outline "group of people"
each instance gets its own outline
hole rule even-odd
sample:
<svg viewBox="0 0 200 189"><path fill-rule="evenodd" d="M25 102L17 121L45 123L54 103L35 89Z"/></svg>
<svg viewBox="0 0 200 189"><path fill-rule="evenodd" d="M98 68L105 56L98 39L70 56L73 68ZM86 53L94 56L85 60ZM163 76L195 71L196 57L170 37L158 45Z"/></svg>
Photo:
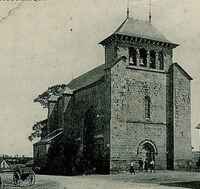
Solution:
<svg viewBox="0 0 200 189"><path fill-rule="evenodd" d="M138 162L139 165L138 170L140 171L144 171L148 172L150 169L150 172L155 172L155 161L153 159L149 160L146 159L142 160L140 159ZM130 172L131 174L135 174L135 166L133 160L130 164Z"/></svg>

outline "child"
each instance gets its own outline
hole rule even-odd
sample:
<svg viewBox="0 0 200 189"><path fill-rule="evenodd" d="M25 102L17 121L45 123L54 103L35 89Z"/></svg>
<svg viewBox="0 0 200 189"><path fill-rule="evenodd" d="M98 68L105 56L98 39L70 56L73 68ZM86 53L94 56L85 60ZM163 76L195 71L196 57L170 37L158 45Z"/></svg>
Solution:
<svg viewBox="0 0 200 189"><path fill-rule="evenodd" d="M151 172L155 172L155 163L153 159L152 159L151 163L150 161Z"/></svg>

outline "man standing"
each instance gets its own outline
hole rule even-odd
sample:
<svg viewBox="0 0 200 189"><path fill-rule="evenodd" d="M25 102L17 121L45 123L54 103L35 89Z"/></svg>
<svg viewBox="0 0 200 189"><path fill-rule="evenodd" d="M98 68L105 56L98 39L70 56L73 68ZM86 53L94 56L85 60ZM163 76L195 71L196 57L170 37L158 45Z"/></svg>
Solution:
<svg viewBox="0 0 200 189"><path fill-rule="evenodd" d="M135 162L131 161L130 166L130 170L131 176L133 172L135 176L134 163Z"/></svg>
<svg viewBox="0 0 200 189"><path fill-rule="evenodd" d="M138 164L139 162L139 171L143 171L143 162L140 158Z"/></svg>
<svg viewBox="0 0 200 189"><path fill-rule="evenodd" d="M148 172L149 164L148 160L146 159L145 158L144 165L144 169L147 173Z"/></svg>

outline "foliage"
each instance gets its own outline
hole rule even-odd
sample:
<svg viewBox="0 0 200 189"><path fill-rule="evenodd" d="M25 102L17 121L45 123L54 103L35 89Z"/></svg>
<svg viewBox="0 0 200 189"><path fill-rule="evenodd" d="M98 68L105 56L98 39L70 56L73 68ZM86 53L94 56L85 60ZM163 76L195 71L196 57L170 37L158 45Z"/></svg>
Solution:
<svg viewBox="0 0 200 189"><path fill-rule="evenodd" d="M38 122L37 122L33 125L32 130L32 132L28 138L31 142L32 141L35 139L40 138L42 133L42 129L46 126L46 120Z"/></svg>
<svg viewBox="0 0 200 189"><path fill-rule="evenodd" d="M61 85L56 85L48 88L47 91L44 92L38 96L38 97L34 99L34 102L39 102L43 108L47 108L48 106L48 102L49 98L53 95L57 96L61 95L64 90L66 86L67 85L63 84Z"/></svg>
<svg viewBox="0 0 200 189"><path fill-rule="evenodd" d="M78 149L78 146L73 139L69 139L69 138L64 141L61 139L62 140L57 140L52 143L48 151L46 165L42 168L41 173L45 174L62 175L73 175L76 169L75 161L73 157L75 157L77 153Z"/></svg>

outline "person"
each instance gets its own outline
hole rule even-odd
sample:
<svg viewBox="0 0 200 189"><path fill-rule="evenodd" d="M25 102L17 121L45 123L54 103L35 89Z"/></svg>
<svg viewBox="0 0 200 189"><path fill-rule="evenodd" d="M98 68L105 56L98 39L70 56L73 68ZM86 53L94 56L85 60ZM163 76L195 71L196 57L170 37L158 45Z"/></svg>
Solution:
<svg viewBox="0 0 200 189"><path fill-rule="evenodd" d="M140 159L138 163L139 163L139 171L143 171L143 161Z"/></svg>
<svg viewBox="0 0 200 189"><path fill-rule="evenodd" d="M14 174L13 172L14 180L14 184L18 184L22 173L22 171L19 165L16 165L14 169Z"/></svg>
<svg viewBox="0 0 200 189"><path fill-rule="evenodd" d="M144 169L147 173L148 171L148 163L147 159L145 159L144 164Z"/></svg>
<svg viewBox="0 0 200 189"><path fill-rule="evenodd" d="M151 172L155 172L155 163L153 159L152 159L150 163L150 166Z"/></svg>
<svg viewBox="0 0 200 189"><path fill-rule="evenodd" d="M131 175L133 172L135 176L134 164L134 163L135 162L131 161L130 166L130 171Z"/></svg>

